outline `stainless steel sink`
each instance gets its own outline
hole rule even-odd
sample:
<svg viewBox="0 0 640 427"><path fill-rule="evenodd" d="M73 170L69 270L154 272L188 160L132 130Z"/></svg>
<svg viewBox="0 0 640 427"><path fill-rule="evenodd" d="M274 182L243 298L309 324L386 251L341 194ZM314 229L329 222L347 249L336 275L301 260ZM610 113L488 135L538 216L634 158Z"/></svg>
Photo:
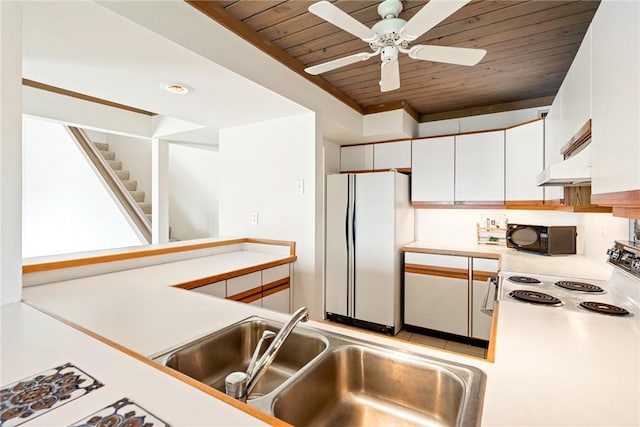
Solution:
<svg viewBox="0 0 640 427"><path fill-rule="evenodd" d="M163 354L154 359L159 362L223 392L225 391L225 377L232 372L246 370L254 350L264 330L278 331L283 324L264 319L252 318ZM328 342L321 335L298 329L290 335L272 364L254 389L251 398L256 398L272 391L327 348Z"/></svg>
<svg viewBox="0 0 640 427"><path fill-rule="evenodd" d="M480 369L350 337L313 328L305 324L297 326L285 342L273 363L257 385L247 403L255 408L298 427L309 426L480 426L485 380L485 375ZM278 331L284 324L257 317L253 317L215 333L157 356L155 360L224 392L224 379L231 372L246 370L253 351L264 330Z"/></svg>
<svg viewBox="0 0 640 427"><path fill-rule="evenodd" d="M464 419L464 402L472 396L465 396L465 375L460 376L456 369L404 354L375 350L357 345L349 345L332 350L311 368L280 391L274 400L273 413L276 417L296 426L401 426L437 426L474 425L479 421L470 417Z"/></svg>

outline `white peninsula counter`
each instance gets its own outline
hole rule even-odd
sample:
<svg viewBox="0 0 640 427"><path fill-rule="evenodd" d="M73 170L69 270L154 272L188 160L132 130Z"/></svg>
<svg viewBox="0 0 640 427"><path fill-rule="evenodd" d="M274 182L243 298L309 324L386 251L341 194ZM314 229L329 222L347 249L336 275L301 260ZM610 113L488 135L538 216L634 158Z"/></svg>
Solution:
<svg viewBox="0 0 640 427"><path fill-rule="evenodd" d="M640 313L625 319L600 319L580 313L559 312L555 313L506 301L500 303L495 336L495 363L375 334L356 331L327 323L310 321L303 326L345 334L416 353L478 367L487 374L482 420L483 426L596 425L607 426L640 425ZM208 274L207 269L222 262L267 262L268 257L286 256L253 250L236 257L232 254L220 254L206 266L203 257L153 265L24 288L25 303L79 326L132 352L148 357L254 315L284 321L287 315L240 303L171 287L193 272ZM259 421L247 406L247 413L179 381L162 372L24 305L2 307L2 381L3 385L67 361L74 361L103 381L105 387L23 425L68 425L86 414L110 404L117 397L127 396L172 425L255 425L265 422L276 425L279 421L265 416ZM35 334L46 336L41 343L27 338ZM185 396L192 396L187 407L180 408ZM511 261L502 258L503 269Z"/></svg>

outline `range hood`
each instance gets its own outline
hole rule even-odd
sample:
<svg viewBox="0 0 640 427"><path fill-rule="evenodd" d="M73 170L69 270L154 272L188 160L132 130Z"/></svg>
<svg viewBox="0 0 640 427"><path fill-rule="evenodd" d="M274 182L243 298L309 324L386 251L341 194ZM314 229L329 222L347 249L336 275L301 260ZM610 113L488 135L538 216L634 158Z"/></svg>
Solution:
<svg viewBox="0 0 640 427"><path fill-rule="evenodd" d="M556 164L550 166L538 175L536 179L537 186L588 186L591 182L591 146L587 143L581 150L570 157Z"/></svg>

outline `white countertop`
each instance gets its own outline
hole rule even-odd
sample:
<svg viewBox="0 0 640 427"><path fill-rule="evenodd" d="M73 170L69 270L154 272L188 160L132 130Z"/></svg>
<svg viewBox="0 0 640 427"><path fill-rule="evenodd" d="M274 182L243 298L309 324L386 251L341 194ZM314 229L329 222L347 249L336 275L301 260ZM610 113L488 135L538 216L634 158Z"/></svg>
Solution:
<svg viewBox="0 0 640 427"><path fill-rule="evenodd" d="M505 301L499 304L495 364L485 361L378 335L350 330L320 322L309 322L313 326L352 335L423 354L479 367L487 374L482 424L487 426L578 425L640 425L640 312L630 318L620 319L586 313L558 311ZM144 355L151 355L254 315L284 320L287 316L256 307L169 287L185 280L185 276L207 272L215 260L195 259L180 262L33 287L24 290L24 301L52 312ZM2 384L56 365L29 358L13 361L3 356ZM217 266L224 259L227 263L265 262L261 257L275 255L243 252L215 256ZM71 354L77 348L79 363L92 357L92 347L69 343L60 353ZM512 257L508 252L502 260L503 268L512 270L533 255ZM156 393L151 393L147 409L164 408L172 393L156 399ZM138 391L146 387L140 378L163 376L161 372L150 372L146 369L136 371ZM17 332L1 339L17 340L27 351L32 344ZM124 394L133 385L123 379L116 394ZM90 366L97 376L106 360L102 358ZM185 418L171 418L167 413L167 420L180 425L189 425ZM255 419L239 417L239 424L251 426ZM52 329L48 339L55 340L58 330ZM553 261L556 257L539 257L541 261ZM208 408L228 407L223 402L219 403ZM11 366L19 366L21 373L13 373ZM16 343L14 355L20 351ZM531 266L523 264L527 272ZM238 410L227 408L232 414ZM202 396L208 402L212 397ZM5 378L8 371L12 378Z"/></svg>
<svg viewBox="0 0 640 427"><path fill-rule="evenodd" d="M583 255L560 255L548 256L516 250L505 246L484 244L459 246L455 245L448 246L440 245L433 245L421 242L414 242L405 246L403 250L410 251L414 250L427 251L431 253L470 256L491 256L500 258L500 269L505 271L527 273L534 273L548 275L599 280L607 280L611 274L611 266L606 263L606 257L603 253L602 261L598 261Z"/></svg>
<svg viewBox="0 0 640 427"><path fill-rule="evenodd" d="M98 341L79 331L53 319L26 305L17 303L0 307L2 347L2 356L0 364L0 385L4 386L69 362L101 382L104 386L35 418L22 425L27 426L68 426L123 398L127 397L143 408L173 426L263 426L267 424L237 409L111 347Z"/></svg>

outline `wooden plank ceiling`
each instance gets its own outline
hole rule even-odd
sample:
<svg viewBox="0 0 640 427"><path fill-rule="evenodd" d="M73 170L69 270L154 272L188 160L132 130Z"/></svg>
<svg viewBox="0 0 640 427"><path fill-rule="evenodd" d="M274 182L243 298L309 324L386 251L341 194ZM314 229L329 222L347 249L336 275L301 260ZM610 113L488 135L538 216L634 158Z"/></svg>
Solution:
<svg viewBox="0 0 640 427"><path fill-rule="evenodd" d="M359 52L371 51L366 43L313 15L306 10L313 0L265 1L188 1L195 7L360 112L367 113L404 107L422 122L440 119L546 105L550 104L565 76L597 8L600 1L581 0L577 1L537 0L529 1L507 0L496 1L478 0L469 3L411 44L427 44L487 49L488 53L478 65L470 67L414 60L400 53L401 88L384 94L379 90L380 68L379 58L373 58L317 76L308 76L303 68ZM369 27L381 19L376 11L379 1L331 0L334 4ZM408 20L427 2L423 0L405 0L401 18Z"/></svg>

